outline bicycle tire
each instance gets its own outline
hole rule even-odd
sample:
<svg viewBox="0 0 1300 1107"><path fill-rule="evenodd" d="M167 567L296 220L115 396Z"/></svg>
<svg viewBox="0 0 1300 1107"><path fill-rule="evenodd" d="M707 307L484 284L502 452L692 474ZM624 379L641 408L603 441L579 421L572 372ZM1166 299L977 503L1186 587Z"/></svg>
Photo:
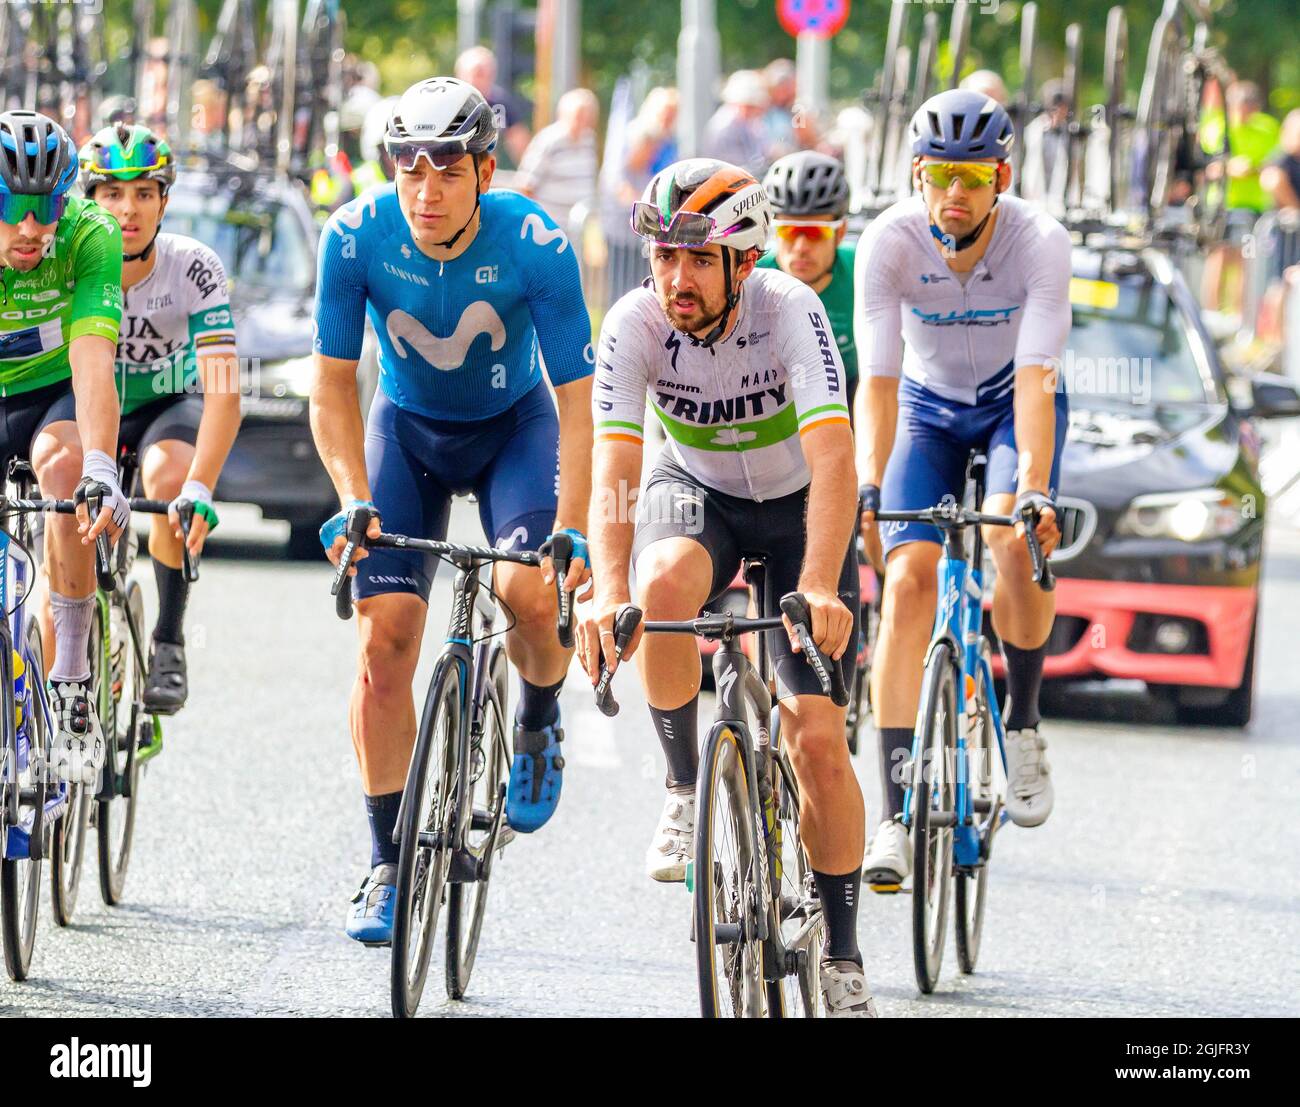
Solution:
<svg viewBox="0 0 1300 1107"><path fill-rule="evenodd" d="M717 723L710 732L701 759L697 790L693 893L693 916L701 1013L704 1018L741 1017L765 1017L768 1013L767 990L762 971L763 945L751 935L757 930L751 903L757 890L752 888L753 856L757 848L755 815L751 807L740 736L726 724ZM714 825L715 815L725 819L737 852L734 861L715 858L715 852L725 846ZM738 940L721 945L718 940L719 928L734 929Z"/></svg>
<svg viewBox="0 0 1300 1107"><path fill-rule="evenodd" d="M419 1005L425 983L451 855L450 840L454 823L459 730L462 719L461 664L453 657L445 654L438 662L429 686L404 791L391 960L391 997L394 1017L413 1017ZM421 832L433 833L433 843L420 843Z"/></svg>
<svg viewBox="0 0 1300 1107"><path fill-rule="evenodd" d="M491 858L484 855L490 836L490 828L498 814L498 805L504 803L501 786L508 773L507 703L502 697L506 684L507 664L504 649L497 643L488 656L489 676L473 713L471 734L465 744L470 759L468 771L464 773L461 803L469 803L480 828L476 836L472 824L466 828L464 845L480 860L479 878L472 882L448 883L447 890L446 989L452 999L463 1000L472 973L480 940L492 870ZM476 732L482 735L476 743L471 736Z"/></svg>
<svg viewBox="0 0 1300 1107"><path fill-rule="evenodd" d="M799 820L800 801L797 781L785 750L781 749L773 757L780 834L779 867L772 886L778 898L779 922L785 947L791 949L793 940L802 933L803 955L795 951L799 961L796 973L769 987L769 1004L778 1005L783 1017L815 1018L824 1016L820 979L821 951L824 943L825 925L819 906L814 908L816 888L812 886L812 868L802 844ZM803 905L803 915L792 914L792 898Z"/></svg>
<svg viewBox="0 0 1300 1107"><path fill-rule="evenodd" d="M952 62L952 71L948 85L949 89L957 88L961 80L961 72L969 46L971 16L968 0L958 0L954 6L950 26L948 44Z"/></svg>
<svg viewBox="0 0 1300 1107"><path fill-rule="evenodd" d="M986 846L987 838L981 835L981 863L973 873L954 869L954 929L956 950L961 973L974 973L980 949L990 873ZM1001 764L1001 755L997 745L990 705L995 692L985 677L985 670L982 665L974 678L976 688L975 701L981 705L975 740L968 748L968 783L974 799L992 800L998 791L996 782ZM991 648L987 638L981 640L981 657L991 656ZM985 816L991 820L1001 816L995 809ZM989 837L997 830L990 822ZM983 816L977 811L976 822Z"/></svg>
<svg viewBox="0 0 1300 1107"><path fill-rule="evenodd" d="M1141 140L1143 158L1140 177L1143 210L1149 218L1154 218L1162 211L1164 198L1162 184L1168 175L1167 162L1172 158L1172 145L1168 136L1170 108L1177 91L1172 89L1171 55L1177 48L1178 31L1174 21L1162 14L1156 21L1152 31L1139 104L1135 136Z"/></svg>
<svg viewBox="0 0 1300 1107"><path fill-rule="evenodd" d="M957 713L956 692L956 664L952 646L945 641L934 648L927 663L922 686L920 716L923 737L920 764L912 764L913 926L913 957L916 980L921 993L930 994L936 985L943 957L952 856L952 827L934 827L929 819L935 809L951 813L954 805L949 771L951 752L955 750Z"/></svg>
<svg viewBox="0 0 1300 1107"><path fill-rule="evenodd" d="M53 829L50 851L50 881L51 903L54 920L61 927L68 926L74 914L84 862L85 842L89 827L89 816L94 797L86 786L79 783L68 785L67 807ZM44 687L43 666L40 661L42 645L39 625L33 618L28 625L28 650L38 672L38 687ZM45 715L37 704L33 711L33 722L43 730L45 726ZM42 736L42 747L49 740Z"/></svg>
<svg viewBox="0 0 1300 1107"><path fill-rule="evenodd" d="M132 850L143 764L137 755L143 726L153 720L143 712L143 698L146 670L138 639L144 624L144 599L138 581L128 581L123 600L117 592L110 601L110 625L106 629L102 622L102 610L97 603L90 638L92 644L91 673L106 742L105 774L113 774L112 786L106 781L94 808L101 898L109 907L121 903ZM116 677L112 669L112 612L115 607L124 614L118 632L123 652L122 684L115 689Z"/></svg>
<svg viewBox="0 0 1300 1107"><path fill-rule="evenodd" d="M1118 5L1110 9L1107 19L1103 81L1106 100L1106 122L1108 129L1108 182L1110 193L1108 200L1109 212L1114 213L1124 209L1128 198L1124 197L1126 174L1123 156L1124 146L1124 131L1128 41L1127 19L1124 8Z"/></svg>
<svg viewBox="0 0 1300 1107"><path fill-rule="evenodd" d="M29 973L39 912L40 860L4 857L0 862L0 926L6 970L11 980L24 981ZM6 621L6 628L0 639L0 686L3 690L3 717L0 721L6 769L3 782L6 827L18 824L23 810L19 799L23 786L23 776L33 777L33 759L29 750L26 774L20 774L18 766L18 737L15 717L14 678L12 641Z"/></svg>

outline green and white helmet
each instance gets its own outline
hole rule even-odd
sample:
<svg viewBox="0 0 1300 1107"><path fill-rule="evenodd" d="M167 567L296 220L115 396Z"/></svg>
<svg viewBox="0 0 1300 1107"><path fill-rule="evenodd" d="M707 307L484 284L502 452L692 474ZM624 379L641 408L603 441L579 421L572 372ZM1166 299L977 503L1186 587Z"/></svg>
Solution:
<svg viewBox="0 0 1300 1107"><path fill-rule="evenodd" d="M79 154L81 184L86 197L93 198L94 189L104 183L140 179L157 181L165 198L176 177L176 166L170 145L146 126L118 123L101 130L85 143Z"/></svg>

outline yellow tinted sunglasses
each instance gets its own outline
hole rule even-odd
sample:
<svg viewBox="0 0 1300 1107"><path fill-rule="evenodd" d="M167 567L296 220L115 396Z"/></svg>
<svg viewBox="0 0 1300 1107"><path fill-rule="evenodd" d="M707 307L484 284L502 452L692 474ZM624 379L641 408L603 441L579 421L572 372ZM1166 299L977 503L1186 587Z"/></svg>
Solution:
<svg viewBox="0 0 1300 1107"><path fill-rule="evenodd" d="M829 222L807 222L795 220L774 220L774 227L777 238L783 242L790 243L802 236L814 241L827 241L832 240L845 220L837 220Z"/></svg>
<svg viewBox="0 0 1300 1107"><path fill-rule="evenodd" d="M921 172L927 182L940 189L948 189L955 180L960 181L967 190L990 186L996 178L998 166L994 164L969 162L928 162L921 165Z"/></svg>

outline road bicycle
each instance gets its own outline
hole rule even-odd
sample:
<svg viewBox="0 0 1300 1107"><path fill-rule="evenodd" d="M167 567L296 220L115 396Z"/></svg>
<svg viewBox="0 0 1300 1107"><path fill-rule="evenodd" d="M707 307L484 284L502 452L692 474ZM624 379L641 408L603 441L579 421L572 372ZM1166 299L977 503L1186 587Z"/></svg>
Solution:
<svg viewBox="0 0 1300 1107"><path fill-rule="evenodd" d="M447 905L445 980L448 997L461 1000L467 992L479 945L494 862L515 835L504 821L511 746L508 711L508 666L502 633L494 630L499 599L479 573L496 562L540 567L543 553L476 546L390 534L366 537L371 511L355 508L349 513L347 540L332 582L338 616L350 619L353 604L347 573L357 547L407 550L434 554L454 566L453 602L444 643L428 687L393 836L400 848L391 959L391 1000L394 1017L414 1017L423 994L440 908ZM548 549L554 562L560 598L558 633L563 644L572 644L573 597L563 587L572 552L571 538L558 534Z"/></svg>
<svg viewBox="0 0 1300 1107"><path fill-rule="evenodd" d="M961 972L974 972L980 948L994 838L1005 819L1006 754L1004 726L993 683L991 643L983 631L984 553L982 526L1012 526L1024 521L1034 581L1047 592L1055 587L1054 577L1035 535L1036 512L1029 506L1019 515L998 515L969 510L953 499L920 511L878 511L875 518L883 525L925 523L941 530L944 550L938 568L938 596L932 637L927 653L912 748L904 768L906 785L901 823L910 833L913 851L913 963L919 989L928 995L935 987L944 951L950 886L954 893L955 940ZM973 451L966 467L975 505L983 503L986 457Z"/></svg>
<svg viewBox="0 0 1300 1107"><path fill-rule="evenodd" d="M820 967L825 926L810 864L800 836L798 783L780 737L779 718L773 722L774 680L766 633L785 633L782 618L763 614L774 609L763 558L745 561L744 574L754 596L756 619L709 613L684 622L645 622L645 633L694 634L720 643L712 659L718 707L700 756L693 860L688 867L687 884L693 896L692 939L696 947L700 1007L703 1017L820 1017L823 1013ZM825 692L841 707L849 701L840 666L817 650L809 633L810 617L804 596L789 592L778 605L796 631L805 659L814 669ZM641 609L629 604L620 611L615 626L615 653L621 655L643 619ZM603 665L596 691L597 705L605 715L617 714L609 668ZM756 631L757 662L749 660L738 638Z"/></svg>

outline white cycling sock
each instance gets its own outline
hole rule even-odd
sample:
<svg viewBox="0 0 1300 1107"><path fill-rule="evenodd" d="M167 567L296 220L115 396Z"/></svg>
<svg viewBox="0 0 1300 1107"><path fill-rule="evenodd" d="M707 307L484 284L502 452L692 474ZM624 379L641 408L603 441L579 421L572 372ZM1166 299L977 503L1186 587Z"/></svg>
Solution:
<svg viewBox="0 0 1300 1107"><path fill-rule="evenodd" d="M71 681L87 682L90 678L88 639L95 603L94 594L77 600L52 591L50 596L55 632L56 645L55 660L49 676L50 681L55 684Z"/></svg>

